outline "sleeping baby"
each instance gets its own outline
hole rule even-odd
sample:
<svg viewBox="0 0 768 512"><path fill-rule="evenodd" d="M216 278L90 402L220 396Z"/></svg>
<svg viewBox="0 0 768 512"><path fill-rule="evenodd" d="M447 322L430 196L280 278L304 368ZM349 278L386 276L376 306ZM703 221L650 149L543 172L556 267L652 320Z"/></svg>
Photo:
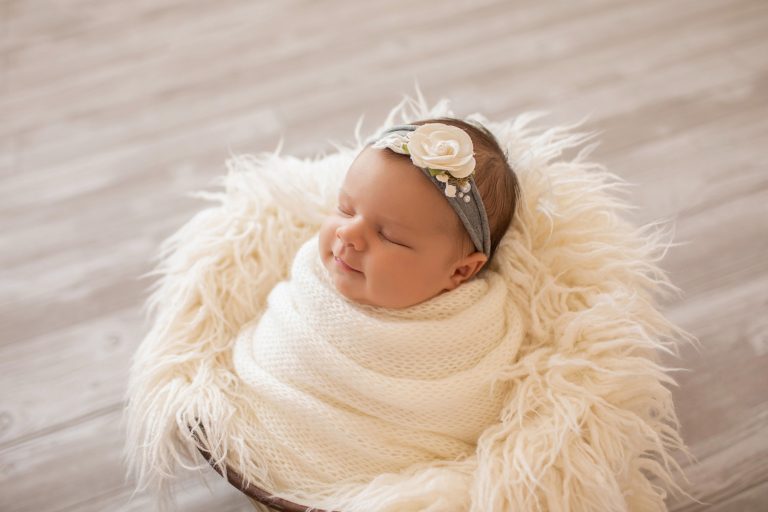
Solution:
<svg viewBox="0 0 768 512"><path fill-rule="evenodd" d="M249 449L263 470L254 483L273 495L323 508L350 510L385 510L389 502L394 510L452 510L468 499L473 470L478 463L478 438L488 426L497 422L508 388L496 381L500 371L514 360L523 335L519 314L508 299L505 281L492 263L498 244L511 225L519 192L517 180L494 136L481 125L452 118L438 118L391 127L368 142L349 167L339 191L337 209L326 218L318 233L300 247L292 264L290 278L277 284L269 294L263 314L242 329L233 348L234 366L253 407Z"/></svg>

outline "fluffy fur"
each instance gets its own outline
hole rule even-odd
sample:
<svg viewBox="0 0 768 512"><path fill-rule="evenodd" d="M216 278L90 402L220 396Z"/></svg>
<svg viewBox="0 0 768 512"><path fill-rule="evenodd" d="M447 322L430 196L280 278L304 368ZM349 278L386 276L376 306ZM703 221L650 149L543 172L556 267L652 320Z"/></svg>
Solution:
<svg viewBox="0 0 768 512"><path fill-rule="evenodd" d="M428 489L440 463L381 476L367 483L363 494L355 486L326 504L341 504L346 510L596 511L665 510L666 488L678 489L672 477L679 468L671 454L683 447L668 385L674 382L658 361L658 351L675 352L676 341L696 339L667 320L658 309L655 298L680 292L657 265L672 243L661 222L636 228L620 215L633 207L618 196L628 184L599 165L585 160L595 145L586 145L595 135L573 131L582 124L544 129L533 125L544 114L536 112L495 123L478 114L469 116L485 125L496 135L520 181L522 195L514 221L499 245L492 265L505 276L510 298L522 314L525 336L518 354L498 376L510 389L497 422L482 433L474 457L457 469L453 494L430 495ZM247 395L233 370L231 351L238 329L261 312L270 289L287 276L295 253L318 230L324 216L333 210L338 186L363 143L358 122L355 145L305 161L275 153L231 156L221 192L198 192L196 196L218 203L198 213L163 244L154 275L159 276L146 306L153 325L133 358L127 395L125 458L140 491L153 486L167 506L169 485L180 466L193 469L205 468L186 425L202 425L214 460L227 463L253 482L269 483L268 462L252 456ZM406 97L377 129L420 118L453 115L446 99L429 108L419 93L417 101ZM564 150L581 149L573 160L560 159Z"/></svg>

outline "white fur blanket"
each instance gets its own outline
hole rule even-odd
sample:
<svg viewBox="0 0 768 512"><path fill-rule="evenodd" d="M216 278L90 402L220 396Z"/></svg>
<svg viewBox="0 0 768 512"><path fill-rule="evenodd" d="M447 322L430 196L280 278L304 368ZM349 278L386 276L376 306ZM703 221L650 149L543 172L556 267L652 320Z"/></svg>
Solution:
<svg viewBox="0 0 768 512"><path fill-rule="evenodd" d="M622 218L622 211L633 208L618 196L626 184L601 166L585 160L593 146L583 147L572 161L558 159L565 149L581 147L591 135L572 131L577 127L534 128L533 124L542 114L530 113L496 123L476 114L470 117L486 125L499 140L519 178L522 194L516 217L489 267L504 277L508 302L519 312L524 335L518 350L495 375L508 389L495 422L481 432L474 452L456 472L456 492L446 495L443 503L426 503L418 496L442 462L397 473L384 473L367 484L368 510L508 510L591 511L664 510L665 487L673 487L674 451L683 448L668 387L672 380L657 362L657 351L673 351L677 340L694 338L667 320L656 307L655 296L678 292L657 264L669 246L669 234L656 223L637 228ZM205 468L186 426L201 421L213 459L226 462L251 482L271 482L267 464L252 436L250 411L253 389L236 374L231 352L240 329L263 312L270 290L287 276L298 249L317 232L325 214L332 211L338 186L362 143L358 128L356 144L314 160L301 160L274 153L232 156L222 192L197 194L220 203L201 212L164 243L155 275L160 276L148 305L154 323L132 361L128 393L126 459L139 491L151 486L165 493L179 466ZM431 108L407 97L375 132L395 123L452 114L446 99ZM405 479L411 479L413 494L400 493L400 504L388 500L387 489ZM473 484L469 490L464 483L470 470Z"/></svg>

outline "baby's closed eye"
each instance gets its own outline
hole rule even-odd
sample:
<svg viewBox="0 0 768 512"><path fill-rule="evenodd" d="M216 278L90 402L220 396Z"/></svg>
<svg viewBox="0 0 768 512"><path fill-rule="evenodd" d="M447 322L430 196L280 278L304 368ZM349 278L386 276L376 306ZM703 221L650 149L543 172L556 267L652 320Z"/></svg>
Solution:
<svg viewBox="0 0 768 512"><path fill-rule="evenodd" d="M379 235L386 241L404 247L409 247L404 244L397 242L393 240L383 233L383 231L378 231Z"/></svg>

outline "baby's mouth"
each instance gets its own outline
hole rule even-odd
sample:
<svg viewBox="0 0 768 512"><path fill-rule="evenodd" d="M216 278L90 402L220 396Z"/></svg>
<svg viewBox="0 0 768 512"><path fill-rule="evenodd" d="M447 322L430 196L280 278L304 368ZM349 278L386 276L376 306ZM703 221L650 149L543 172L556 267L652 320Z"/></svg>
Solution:
<svg viewBox="0 0 768 512"><path fill-rule="evenodd" d="M359 273L363 273L358 270L350 266L339 257L334 255L334 259L337 264L341 268L346 271Z"/></svg>

